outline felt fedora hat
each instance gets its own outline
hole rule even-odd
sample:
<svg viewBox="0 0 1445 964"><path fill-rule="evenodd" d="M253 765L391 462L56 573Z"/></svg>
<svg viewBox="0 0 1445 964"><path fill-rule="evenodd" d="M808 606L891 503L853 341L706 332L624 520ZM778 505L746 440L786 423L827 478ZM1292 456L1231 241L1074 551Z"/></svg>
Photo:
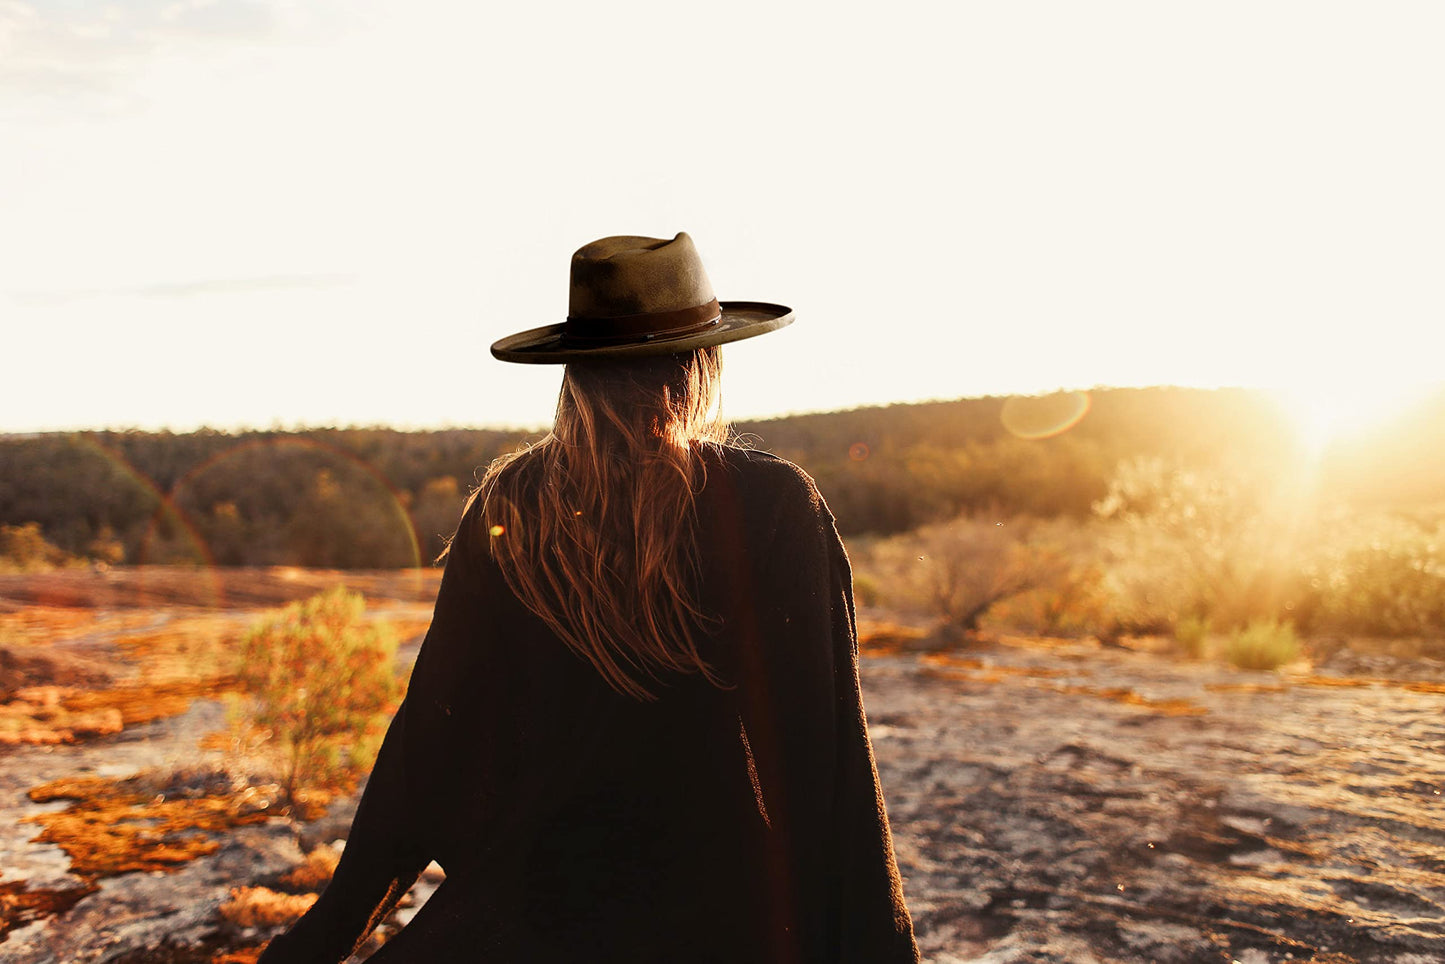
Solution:
<svg viewBox="0 0 1445 964"><path fill-rule="evenodd" d="M571 259L569 311L565 322L519 332L496 341L490 348L494 356L502 361L540 364L667 354L744 339L782 328L794 319L790 307L760 302L718 302L692 240L685 232L670 240L632 236L607 237L581 247Z"/></svg>

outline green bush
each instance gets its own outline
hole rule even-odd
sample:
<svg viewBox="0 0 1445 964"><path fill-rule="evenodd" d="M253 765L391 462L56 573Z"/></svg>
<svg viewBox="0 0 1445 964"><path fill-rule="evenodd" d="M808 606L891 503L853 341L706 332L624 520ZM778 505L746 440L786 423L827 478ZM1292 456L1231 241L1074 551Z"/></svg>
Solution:
<svg viewBox="0 0 1445 964"><path fill-rule="evenodd" d="M243 638L238 676L251 698L252 722L278 744L284 760L283 790L293 803L298 790L306 787L327 788L339 785L371 765L377 746L377 735L400 692L394 665L397 640L388 625L362 622L364 601L361 595L340 588L288 606L260 620Z"/></svg>
<svg viewBox="0 0 1445 964"><path fill-rule="evenodd" d="M1241 629L1236 630L1227 637L1223 654L1230 663L1242 669L1263 670L1275 669L1298 658L1300 651L1300 642L1291 623L1272 620L1256 620Z"/></svg>

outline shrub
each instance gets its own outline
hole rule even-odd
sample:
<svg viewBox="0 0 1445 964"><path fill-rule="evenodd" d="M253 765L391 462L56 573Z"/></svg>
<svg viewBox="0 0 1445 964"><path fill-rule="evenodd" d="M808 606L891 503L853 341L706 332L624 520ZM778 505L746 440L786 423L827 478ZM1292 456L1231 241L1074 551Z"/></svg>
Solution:
<svg viewBox="0 0 1445 964"><path fill-rule="evenodd" d="M380 724L400 691L394 668L396 638L387 624L369 625L361 620L365 600L358 594L341 588L288 606L258 622L243 638L238 678L250 695L253 721L279 743L284 762L283 790L294 804L298 788L334 786L367 768L373 760Z"/></svg>
<svg viewBox="0 0 1445 964"><path fill-rule="evenodd" d="M27 572L48 570L75 563L74 559L46 539L37 522L28 522L20 525L0 525L0 572Z"/></svg>
<svg viewBox="0 0 1445 964"><path fill-rule="evenodd" d="M1322 552L1311 573L1320 597L1312 614L1320 626L1336 632L1389 636L1438 636L1445 632L1445 524L1438 520L1412 520L1378 516L1358 518L1343 526Z"/></svg>
<svg viewBox="0 0 1445 964"><path fill-rule="evenodd" d="M1310 518L1316 509L1286 483L1261 477L1259 471L1224 465L1195 469L1160 459L1137 458L1120 464L1107 496L1094 506L1111 559L1109 579L1125 622L1175 625L1188 616L1206 617L1215 628L1242 626L1253 620L1278 616L1295 602L1303 566L1300 519Z"/></svg>
<svg viewBox="0 0 1445 964"><path fill-rule="evenodd" d="M1177 621L1174 628L1174 637L1183 653L1192 658L1202 658L1205 654L1207 637L1210 629L1209 621L1206 617L1186 616Z"/></svg>
<svg viewBox="0 0 1445 964"><path fill-rule="evenodd" d="M1241 669L1267 670L1275 669L1298 658L1301 646L1291 623L1272 620L1255 620L1242 629L1236 630L1227 637L1224 650L1225 659Z"/></svg>
<svg viewBox="0 0 1445 964"><path fill-rule="evenodd" d="M998 605L989 614L990 621L1013 629L1048 636L1073 636L1102 633L1107 625L1106 612L1109 602L1103 586L1103 571L1091 562L1073 561L1080 556L1086 556L1086 552L1070 549L1062 552L1049 548L1038 548L1039 557L1046 560L1051 552L1056 554L1057 565L1050 566L1052 573L1039 587Z"/></svg>
<svg viewBox="0 0 1445 964"><path fill-rule="evenodd" d="M956 630L970 632L978 629L979 621L999 603L1057 582L1068 569L1068 563L1058 552L1033 544L1028 540L1036 524L1026 518L1001 521L984 517L961 517L950 522L922 527L912 533L880 542L869 551L867 561L869 577L889 587L890 600L930 611Z"/></svg>

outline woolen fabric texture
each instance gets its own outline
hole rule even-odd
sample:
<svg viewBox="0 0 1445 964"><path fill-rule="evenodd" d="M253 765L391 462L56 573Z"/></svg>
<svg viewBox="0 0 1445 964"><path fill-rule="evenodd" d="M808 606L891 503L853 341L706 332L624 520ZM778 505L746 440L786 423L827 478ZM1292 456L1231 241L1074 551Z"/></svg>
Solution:
<svg viewBox="0 0 1445 964"><path fill-rule="evenodd" d="M431 626L365 789L336 876L310 911L260 957L261 964L340 962L352 952L433 859L444 867L447 879L412 921L370 958L375 962L714 962L718 964L889 964L918 961L861 702L850 566L833 519L809 476L791 463L763 453L726 448L709 451L707 480L696 500L702 561L698 598L715 619L703 653L730 686L720 689L694 673L652 686L659 699L644 703L618 694L514 597L491 559L478 505L464 517L448 558Z"/></svg>

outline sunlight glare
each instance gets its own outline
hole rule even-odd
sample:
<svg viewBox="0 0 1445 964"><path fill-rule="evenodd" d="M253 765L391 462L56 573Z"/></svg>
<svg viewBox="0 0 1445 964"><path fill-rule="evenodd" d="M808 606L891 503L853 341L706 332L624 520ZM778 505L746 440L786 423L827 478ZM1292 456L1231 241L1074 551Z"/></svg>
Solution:
<svg viewBox="0 0 1445 964"><path fill-rule="evenodd" d="M1413 383L1355 382L1346 385L1337 382L1301 381L1289 386L1272 389L1269 394L1278 402L1294 423L1301 443L1310 457L1317 458L1334 442L1356 438L1371 433L1421 399L1428 391L1428 387Z"/></svg>

